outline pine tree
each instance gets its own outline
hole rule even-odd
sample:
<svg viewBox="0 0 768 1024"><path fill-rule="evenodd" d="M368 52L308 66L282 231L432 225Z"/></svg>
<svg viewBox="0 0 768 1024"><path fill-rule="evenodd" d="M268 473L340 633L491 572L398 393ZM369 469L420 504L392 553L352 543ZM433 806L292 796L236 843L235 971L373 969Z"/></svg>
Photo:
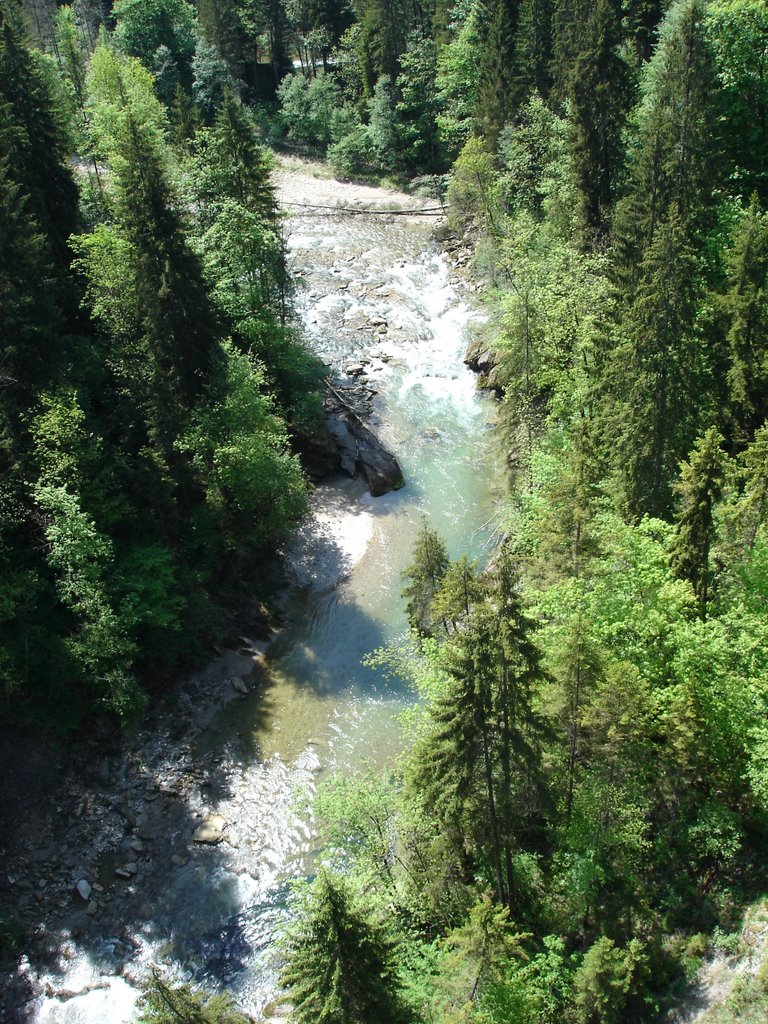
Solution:
<svg viewBox="0 0 768 1024"><path fill-rule="evenodd" d="M561 102L566 99L573 64L584 47L586 29L589 24L594 5L593 0L552 0L552 51L551 72L553 97Z"/></svg>
<svg viewBox="0 0 768 1024"><path fill-rule="evenodd" d="M671 484L679 462L692 443L705 392L701 385L707 367L696 329L698 262L678 215L674 214L659 226L639 269L639 279L632 301L625 308L622 320L622 338L603 380L603 415L613 418L608 433L615 438L614 464L622 477L626 506L631 515L665 516L671 505Z"/></svg>
<svg viewBox="0 0 768 1024"><path fill-rule="evenodd" d="M68 239L77 230L79 221L77 188L68 165L69 156L66 134L55 102L37 56L27 48L18 9L12 0L0 2L0 103L4 104L13 132L4 139L11 144L4 154L8 160L7 172L28 197L28 209L49 241L55 269L64 277L71 260ZM67 286L62 282L59 286L63 292Z"/></svg>
<svg viewBox="0 0 768 1024"><path fill-rule="evenodd" d="M611 0L598 0L590 17L585 32L584 44L573 64L569 80L568 92L575 134L573 157L576 175L582 197L584 218L588 240L607 234L622 168L624 145L622 135L630 101L629 69L619 52L621 39L619 23Z"/></svg>
<svg viewBox="0 0 768 1024"><path fill-rule="evenodd" d="M174 443L191 401L201 393L221 356L216 319L202 274L201 263L189 244L186 226L168 176L161 132L165 122L146 75L137 64L101 46L93 55L90 79L95 98L93 121L94 138L99 151L109 159L112 169L113 206L118 235L130 265L129 281L132 292L137 346L143 363L140 370L133 355L132 381L151 435L169 460L175 462Z"/></svg>
<svg viewBox="0 0 768 1024"><path fill-rule="evenodd" d="M736 520L741 524L745 546L750 550L754 547L759 530L768 520L768 426L764 426L755 432L754 441L745 449L740 458L743 489L738 505Z"/></svg>
<svg viewBox="0 0 768 1024"><path fill-rule="evenodd" d="M242 80L244 76L244 67L247 45L241 22L237 0L198 0L197 6L199 30L203 37L225 61L231 74L238 80Z"/></svg>
<svg viewBox="0 0 768 1024"><path fill-rule="evenodd" d="M405 50L408 34L411 27L411 20L405 0L365 0L361 21L362 29L361 50L363 54L366 67L365 76L368 83L368 94L372 94L376 81L382 76L388 76L391 82L395 82L400 71L400 58Z"/></svg>
<svg viewBox="0 0 768 1024"><path fill-rule="evenodd" d="M733 245L728 256L729 288L724 296L719 297L718 305L726 320L727 378L729 405L725 416L732 425L734 440L738 443L750 438L768 417L768 295L768 215L759 211L755 197L737 230Z"/></svg>
<svg viewBox="0 0 768 1024"><path fill-rule="evenodd" d="M662 15L663 0L624 0L623 7L630 37L634 43L635 57L635 64L639 66L650 59L652 54L657 35L657 28Z"/></svg>
<svg viewBox="0 0 768 1024"><path fill-rule="evenodd" d="M515 852L531 847L544 804L541 765L542 721L534 708L535 692L544 678L539 649L532 640L533 624L523 610L516 572L507 552L502 552L485 600L476 606L444 650L443 663L451 682L429 711L435 727L421 745L417 755L416 785L423 790L425 801L445 827L453 843L463 846L467 836L473 837L477 851L491 873L497 900L512 907L516 901Z"/></svg>
<svg viewBox="0 0 768 1024"><path fill-rule="evenodd" d="M3 399L1 408L4 425L16 435L21 428L19 415L34 402L35 391L47 382L58 360L59 336L63 329L62 316L54 301L52 285L55 277L49 246L29 208L30 204L19 185L8 174L8 157L0 158L0 391ZM5 108L0 107L0 151L9 152L5 144L12 133L4 119Z"/></svg>
<svg viewBox="0 0 768 1024"><path fill-rule="evenodd" d="M436 620L447 623L453 631L458 630L460 622L470 614L472 606L482 597L482 585L476 577L477 561L469 561L465 553L457 562L450 562L432 602L432 612Z"/></svg>
<svg viewBox="0 0 768 1024"><path fill-rule="evenodd" d="M281 979L293 1006L292 1019L299 1024L404 1024L409 1018L399 995L393 942L372 916L356 906L348 882L322 869L299 907L297 919L289 929L285 941L286 963Z"/></svg>
<svg viewBox="0 0 768 1024"><path fill-rule="evenodd" d="M677 575L691 583L698 602L701 618L706 617L710 588L710 551L714 537L714 507L722 491L724 480L725 456L722 448L723 438L713 426L698 440L691 453L689 461L681 465L681 476L675 487L681 503L676 518L676 533L671 556L671 563Z"/></svg>
<svg viewBox="0 0 768 1024"><path fill-rule="evenodd" d="M250 212L258 214L265 222L275 226L278 220L277 203L270 176L271 166L267 153L257 142L254 125L245 107L231 91L225 89L211 129L198 133L194 171L195 200L202 205L202 224L208 227L217 209L225 199L232 199Z"/></svg>
<svg viewBox="0 0 768 1024"><path fill-rule="evenodd" d="M482 132L491 148L495 148L499 133L504 126L512 121L518 107L522 105L526 97L520 93L515 76L515 58L519 13L519 0L487 0L485 14L485 36L480 49L480 75L477 93L477 113Z"/></svg>
<svg viewBox="0 0 768 1024"><path fill-rule="evenodd" d="M670 9L659 30L659 43L642 79L641 99L635 116L638 136L630 167L627 194L617 208L615 223L619 274L624 288L630 293L645 252L660 225L674 212L690 238L696 238L711 224L715 199L722 169L719 151L713 99L717 92L713 62L706 44L702 0L678 0Z"/></svg>
<svg viewBox="0 0 768 1024"><path fill-rule="evenodd" d="M553 0L521 0L517 40L515 48L514 63L515 94L520 105L534 92L543 99L548 99L553 81L551 77Z"/></svg>
<svg viewBox="0 0 768 1024"><path fill-rule="evenodd" d="M433 634L436 625L432 608L432 603L444 579L449 566L449 560L446 547L436 531L429 527L425 519L422 524L414 546L411 562L401 577L409 582L400 595L407 599L406 612L410 626L423 636L429 636Z"/></svg>
<svg viewBox="0 0 768 1024"><path fill-rule="evenodd" d="M140 996L138 1006L139 1011L138 1024L251 1024L253 1019L235 1009L232 998L227 995L217 995L209 997L193 991L186 985L174 987L165 981L157 970L153 968Z"/></svg>

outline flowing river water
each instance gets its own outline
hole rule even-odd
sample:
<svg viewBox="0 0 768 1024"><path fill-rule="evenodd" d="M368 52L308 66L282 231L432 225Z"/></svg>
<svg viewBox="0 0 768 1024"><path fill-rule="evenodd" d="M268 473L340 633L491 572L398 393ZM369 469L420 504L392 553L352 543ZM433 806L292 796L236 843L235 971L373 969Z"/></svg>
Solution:
<svg viewBox="0 0 768 1024"><path fill-rule="evenodd" d="M130 969L112 969L122 944L94 920L82 938L69 938L58 975L27 1018L42 1024L119 1024L132 1018L136 982L151 961L178 978L232 990L243 1009L258 1016L275 993L277 968L273 940L284 917L288 880L311 873L317 852L311 806L312 795L328 773L390 763L400 750L399 712L415 698L403 684L362 663L366 655L405 632L401 573L410 560L413 542L424 518L443 536L454 559L464 552L481 559L488 544L500 476L490 428L494 402L478 393L472 373L462 363L469 326L480 317L449 261L431 239L429 219L352 215L294 207L287 228L291 264L300 281L297 301L311 346L336 371L362 359L370 387L376 392L371 425L401 463L407 486L398 492L372 499L363 480L338 477L323 483L313 495L313 515L285 552L290 584L283 612L285 623L247 695L224 705L205 722L188 751L192 764L214 766L215 774L184 793L187 819L215 812L225 824L224 841L213 847L190 843L188 822L168 818L166 828L186 835L185 847L146 883L143 923L133 926ZM294 171L280 176L280 194L285 202L349 203L381 209L398 198L381 191L314 180ZM399 197L399 204L434 205Z"/></svg>

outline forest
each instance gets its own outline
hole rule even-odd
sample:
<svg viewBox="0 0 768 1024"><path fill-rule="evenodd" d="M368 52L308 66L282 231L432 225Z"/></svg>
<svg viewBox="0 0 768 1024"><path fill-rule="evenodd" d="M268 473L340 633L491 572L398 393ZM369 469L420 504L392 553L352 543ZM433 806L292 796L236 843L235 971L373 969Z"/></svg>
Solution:
<svg viewBox="0 0 768 1024"><path fill-rule="evenodd" d="M272 146L322 157L338 177L397 183L447 203L442 234L469 242L488 318L478 342L483 384L497 394L508 478L490 564L451 558L441 536L425 521L402 584L407 635L370 656L380 671L408 679L419 697L403 719L407 749L394 771L333 776L319 791L316 811L325 851L315 879L295 886L293 919L283 939L283 985L295 1024L611 1024L662 1020L709 953L734 954L744 907L764 895L768 818L768 7L763 0L214 0L77 0L71 5L0 2L0 355L3 476L0 670L6 723L46 722L67 730L98 708L127 721L217 635L246 598L237 581L263 563L306 513L309 483L302 453L321 420L321 365L304 349L296 321L280 216L270 178ZM209 997L152 976L142 999L141 1022L247 1020L226 996ZM766 972L744 979L713 1024L766 1019Z"/></svg>

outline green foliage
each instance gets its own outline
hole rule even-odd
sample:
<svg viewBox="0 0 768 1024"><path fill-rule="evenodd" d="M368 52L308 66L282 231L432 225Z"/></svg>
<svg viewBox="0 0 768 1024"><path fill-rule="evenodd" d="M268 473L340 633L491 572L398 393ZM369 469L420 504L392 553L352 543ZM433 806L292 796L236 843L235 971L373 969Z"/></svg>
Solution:
<svg viewBox="0 0 768 1024"><path fill-rule="evenodd" d="M439 109L436 120L441 144L450 158L454 161L476 127L476 108L480 71L479 51L481 42L481 5L477 3L455 4L454 13L453 38L439 50L437 60L436 86Z"/></svg>
<svg viewBox="0 0 768 1024"><path fill-rule="evenodd" d="M731 179L745 201L756 191L763 203L768 199L768 174L766 170L768 139L765 128L768 111L768 85L765 74L765 63L768 58L768 12L761 0L715 0L706 7L705 25L720 87L719 99L721 111L720 129L726 154L731 170Z"/></svg>
<svg viewBox="0 0 768 1024"><path fill-rule="evenodd" d="M436 532L423 520L415 545L411 563L403 574L403 579L409 581L401 595L407 599L406 612L409 624L421 635L430 636L438 625L432 603L445 577L449 564L448 554L444 543Z"/></svg>
<svg viewBox="0 0 768 1024"><path fill-rule="evenodd" d="M191 68L195 47L195 21L194 10L186 0L115 0L113 11L117 23L114 35L117 44L126 55L139 58L154 78L159 96L169 105L177 83L189 90L191 84Z"/></svg>
<svg viewBox="0 0 768 1024"><path fill-rule="evenodd" d="M676 485L680 500L680 510L677 517L677 532L672 554L673 565L678 575L691 583L699 603L702 615L706 614L710 580L709 555L713 540L714 518L714 506L720 496L724 481L724 455L721 448L723 438L715 428L711 428L694 446L689 462L682 465L680 478Z"/></svg>
<svg viewBox="0 0 768 1024"><path fill-rule="evenodd" d="M173 987L163 979L157 970L153 969L139 999L139 1009L138 1024L250 1024L251 1018L237 1010L233 1000L227 995L206 996L192 990L188 985Z"/></svg>
<svg viewBox="0 0 768 1024"><path fill-rule="evenodd" d="M642 986L647 969L647 960L640 942L634 939L623 949L616 946L610 938L602 936L591 946L574 978L576 995L577 1017L580 1024L616 1024L627 1019L627 1013L638 994L642 992Z"/></svg>
<svg viewBox="0 0 768 1024"><path fill-rule="evenodd" d="M341 91L331 75L319 75L310 79L300 74L286 76L279 87L278 94L281 105L281 115L288 138L295 142L325 149L333 138L331 127L334 113L341 105Z"/></svg>
<svg viewBox="0 0 768 1024"><path fill-rule="evenodd" d="M395 1024L411 1019L399 995L395 962L396 948L386 929L373 918L370 911L356 904L349 884L342 878L321 870L313 886L298 893L298 916L285 937L286 964L281 981L288 991L293 1007L292 1018L299 1024L376 1024L385 1020Z"/></svg>
<svg viewBox="0 0 768 1024"><path fill-rule="evenodd" d="M275 413L273 403L263 392L263 378L254 364L247 356L228 346L223 380L216 382L208 399L201 402L193 415L189 431L177 441L178 450L190 453L194 467L205 489L206 502L218 524L225 546L236 551L259 549L280 539L296 524L306 510L306 483L297 458L289 452L285 425Z"/></svg>

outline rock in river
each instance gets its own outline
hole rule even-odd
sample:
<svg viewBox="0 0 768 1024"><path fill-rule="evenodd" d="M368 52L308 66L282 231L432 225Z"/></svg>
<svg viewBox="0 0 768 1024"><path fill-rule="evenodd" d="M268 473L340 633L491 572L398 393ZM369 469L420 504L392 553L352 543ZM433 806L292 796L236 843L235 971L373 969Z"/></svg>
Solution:
<svg viewBox="0 0 768 1024"><path fill-rule="evenodd" d="M326 401L326 421L331 435L338 449L341 469L354 478L360 471L368 484L372 496L376 497L404 487L404 481L401 469L395 457L388 451L336 388L327 383L330 396Z"/></svg>
<svg viewBox="0 0 768 1024"><path fill-rule="evenodd" d="M207 817L197 828L191 837L193 841L199 843L214 844L218 843L222 840L224 828L226 827L226 820L222 815L212 814Z"/></svg>

